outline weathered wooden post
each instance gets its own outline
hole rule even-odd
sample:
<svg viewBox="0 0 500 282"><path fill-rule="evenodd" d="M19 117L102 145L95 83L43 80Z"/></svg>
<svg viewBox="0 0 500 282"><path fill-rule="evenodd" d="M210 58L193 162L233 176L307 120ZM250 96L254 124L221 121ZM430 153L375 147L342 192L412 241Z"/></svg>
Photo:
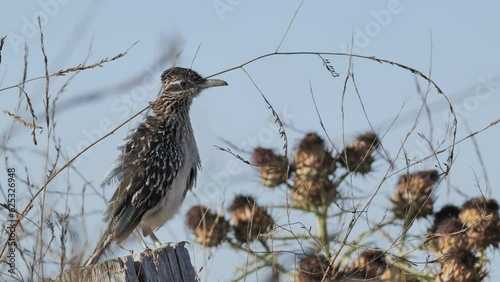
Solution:
<svg viewBox="0 0 500 282"><path fill-rule="evenodd" d="M178 246L164 246L154 249L132 256L121 257L85 267L75 268L69 270L61 274L54 280L48 280L46 281L67 282L73 281L86 282L110 282L125 281L130 282L141 281L190 282L197 281L194 268L191 263L188 251L184 246L179 244Z"/></svg>

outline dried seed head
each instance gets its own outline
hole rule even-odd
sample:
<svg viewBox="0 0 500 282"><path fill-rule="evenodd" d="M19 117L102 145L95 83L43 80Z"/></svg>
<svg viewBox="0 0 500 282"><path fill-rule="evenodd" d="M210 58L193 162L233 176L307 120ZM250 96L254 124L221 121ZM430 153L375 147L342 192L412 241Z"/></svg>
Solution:
<svg viewBox="0 0 500 282"><path fill-rule="evenodd" d="M276 155L273 150L260 147L254 149L252 156L252 163L258 166L262 182L264 186L272 188L281 185L287 180L288 161L285 157Z"/></svg>
<svg viewBox="0 0 500 282"><path fill-rule="evenodd" d="M359 257L358 261L354 262L353 264L346 273L346 277L353 279L373 279L381 276L385 272L387 268L387 264L384 252L377 250L368 250L361 253Z"/></svg>
<svg viewBox="0 0 500 282"><path fill-rule="evenodd" d="M209 210L209 207L198 205L190 208L186 215L186 224L193 232L198 243L205 247L212 247L218 245L227 239L227 234L229 230L229 223L224 218Z"/></svg>
<svg viewBox="0 0 500 282"><path fill-rule="evenodd" d="M430 239L430 245L433 250L440 255L444 255L453 250L454 249L462 248L466 246L465 234L463 232L463 225L458 218L460 211L458 207L451 205L446 205L439 211L434 214L434 221L432 227L428 230L428 235Z"/></svg>
<svg viewBox="0 0 500 282"><path fill-rule="evenodd" d="M380 145L380 141L377 136L377 135L371 132L364 133L366 134L358 136L356 140L352 143L347 146L339 156L340 160L340 164L346 168L351 172L363 174L366 174L372 171L372 165L375 160L372 154L378 147Z"/></svg>
<svg viewBox="0 0 500 282"><path fill-rule="evenodd" d="M254 215L254 209L256 205L256 201L253 197L249 196L238 195L234 199L230 207L231 221L232 224L237 224L240 222L251 222Z"/></svg>
<svg viewBox="0 0 500 282"><path fill-rule="evenodd" d="M452 252L451 254L441 261L441 271L438 275L436 280L442 282L453 282L457 281L466 282L474 282L481 281L485 278L487 274L484 270L479 268L476 266L477 258L473 253L469 251L462 250L460 251Z"/></svg>
<svg viewBox="0 0 500 282"><path fill-rule="evenodd" d="M429 233L432 239L431 246L438 255L443 256L456 251L463 250L467 249L467 238L464 227L458 218L454 217L450 217L443 220L436 226L434 231Z"/></svg>
<svg viewBox="0 0 500 282"><path fill-rule="evenodd" d="M312 207L319 207L324 203L328 205L336 201L337 195L337 188L333 182L327 179L312 181L303 180L297 176L294 180L294 185L292 188L291 199L294 206L299 207L304 209L308 209Z"/></svg>
<svg viewBox="0 0 500 282"><path fill-rule="evenodd" d="M498 211L499 207L495 200L491 199L478 198L474 198L464 203L462 207L462 211L460 213L460 219L469 227L473 227L482 222L483 221L489 221L498 215Z"/></svg>
<svg viewBox="0 0 500 282"><path fill-rule="evenodd" d="M451 219L458 219L458 214L460 213L460 209L458 207L451 205L447 205L443 207L438 211L439 212L434 213L434 221L430 229L429 230L429 234L439 233L443 234L447 234L451 232L455 232L456 231L451 231L449 227L445 227L448 226Z"/></svg>
<svg viewBox="0 0 500 282"><path fill-rule="evenodd" d="M385 259L385 253L379 250L369 250L362 252L359 258L359 266L364 269L366 274L367 272L368 277L376 277L383 273L387 267L387 263Z"/></svg>
<svg viewBox="0 0 500 282"><path fill-rule="evenodd" d="M262 234L270 231L274 222L272 218L264 207L257 205L255 199L249 196L244 196L240 195L235 197L230 207L231 220L231 224L235 233L235 236L237 240L243 243L248 242L257 238Z"/></svg>
<svg viewBox="0 0 500 282"><path fill-rule="evenodd" d="M391 281L406 282L420 282L421 280L418 276L409 272L403 269L411 267L409 263L405 263L404 261L398 261L397 263L388 265L387 269L379 279L380 280L368 280L371 281L382 281L387 282Z"/></svg>
<svg viewBox="0 0 500 282"><path fill-rule="evenodd" d="M439 179L437 170L429 170L427 171L423 171L408 175L401 175L396 191L391 200L393 204L393 210L395 217L410 222L415 218L425 217L433 213L433 197L431 197L433 184Z"/></svg>
<svg viewBox="0 0 500 282"><path fill-rule="evenodd" d="M374 150L375 149L380 145L380 141L378 137L375 133L371 132L367 132L363 134L358 136L356 140L360 145L366 148L370 148Z"/></svg>
<svg viewBox="0 0 500 282"><path fill-rule="evenodd" d="M315 254L309 254L301 259L299 263L299 268L297 269L297 273L296 282L308 282L331 281L334 277L335 269L331 268L329 260L323 255Z"/></svg>
<svg viewBox="0 0 500 282"><path fill-rule="evenodd" d="M453 205L445 205L441 210L435 213L434 216L435 217L432 230L435 231L440 223L449 219L450 218L458 218L459 212L460 214L460 209L457 207Z"/></svg>
<svg viewBox="0 0 500 282"><path fill-rule="evenodd" d="M313 181L326 178L334 172L336 167L335 162L330 152L325 147L323 139L315 133L308 133L301 141L295 153L294 159L297 176L303 180L309 180Z"/></svg>
<svg viewBox="0 0 500 282"><path fill-rule="evenodd" d="M490 246L498 248L500 241L500 234L499 230L500 224L500 218L498 210L499 208L497 203L494 199L475 198L466 202L462 207L459 217L461 221L467 228L467 235L469 243L469 247L473 250L481 251Z"/></svg>

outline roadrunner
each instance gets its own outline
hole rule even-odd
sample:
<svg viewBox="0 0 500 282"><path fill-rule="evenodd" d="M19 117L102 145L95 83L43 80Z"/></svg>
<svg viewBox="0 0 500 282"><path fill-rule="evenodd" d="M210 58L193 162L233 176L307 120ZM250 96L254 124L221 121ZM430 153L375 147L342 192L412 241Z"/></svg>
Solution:
<svg viewBox="0 0 500 282"><path fill-rule="evenodd" d="M204 89L212 87L228 85L224 80L205 79L193 70L178 67L174 67L165 71L161 76L162 84L161 93L152 104L152 113L145 116L144 120L129 134L121 148L121 155L116 165L104 179L103 186L117 182L118 186L108 205L105 215L107 226L96 247L87 260L85 266L96 263L113 240L118 244L129 237L132 232L141 239L137 229L141 229L144 236L151 236L156 246L161 245L160 241L153 233L168 220L173 217L180 207L188 191L194 186L198 170L200 166L200 159L189 115L189 110L193 100Z"/></svg>

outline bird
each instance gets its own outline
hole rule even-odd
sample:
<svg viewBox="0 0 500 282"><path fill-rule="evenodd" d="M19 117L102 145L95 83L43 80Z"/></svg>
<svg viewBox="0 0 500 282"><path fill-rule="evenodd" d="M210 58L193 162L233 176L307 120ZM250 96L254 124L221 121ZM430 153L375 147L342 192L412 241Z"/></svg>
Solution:
<svg viewBox="0 0 500 282"><path fill-rule="evenodd" d="M229 85L224 80L204 78L194 71L190 69L179 67L172 67L162 73L161 78L162 86L159 94L154 101L150 103L152 111L148 112L136 128L131 131L120 147L121 153L114 168L106 175L102 183L103 186L117 184L116 190L109 202L105 214L106 228L93 251L83 265L87 266L97 263L113 241L119 244L129 237L133 233L140 239L143 247L147 248L138 231L142 229L143 237L151 237L156 247L162 244L153 233L174 216L179 209L188 191L194 187L198 172L201 167L201 162L189 115L190 108L194 98L198 96L202 90L209 88Z"/></svg>

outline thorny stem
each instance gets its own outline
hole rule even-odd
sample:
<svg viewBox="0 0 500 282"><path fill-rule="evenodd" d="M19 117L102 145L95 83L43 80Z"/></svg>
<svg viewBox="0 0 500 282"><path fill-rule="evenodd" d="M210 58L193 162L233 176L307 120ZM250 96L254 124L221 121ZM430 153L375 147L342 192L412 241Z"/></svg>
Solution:
<svg viewBox="0 0 500 282"><path fill-rule="evenodd" d="M406 223L403 227L402 233L400 241L401 241L400 245L398 249L399 254L403 254L403 252L406 240L407 234L407 229Z"/></svg>
<svg viewBox="0 0 500 282"><path fill-rule="evenodd" d="M263 239L259 239L259 241L264 248L265 248L266 252L271 253L272 251L269 247L265 240Z"/></svg>
<svg viewBox="0 0 500 282"><path fill-rule="evenodd" d="M327 215L327 208L322 207L316 214L317 225L320 238L320 242L322 243L322 247L326 257L330 257L329 246L329 240L327 220L328 216Z"/></svg>
<svg viewBox="0 0 500 282"><path fill-rule="evenodd" d="M298 235L288 236L282 236L274 237L274 240L277 241L289 241L287 240L297 241L297 239L308 239L312 238L308 235L304 235L296 234Z"/></svg>

